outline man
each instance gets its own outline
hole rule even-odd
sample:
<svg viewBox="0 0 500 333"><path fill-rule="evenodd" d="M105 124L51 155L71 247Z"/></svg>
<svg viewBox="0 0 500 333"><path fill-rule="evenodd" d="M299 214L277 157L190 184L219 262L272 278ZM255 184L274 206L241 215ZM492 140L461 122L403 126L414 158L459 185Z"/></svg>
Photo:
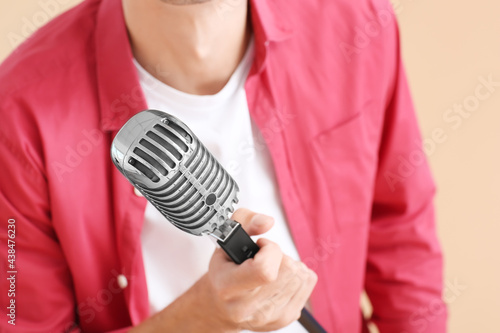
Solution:
<svg viewBox="0 0 500 333"><path fill-rule="evenodd" d="M89 331L126 331L235 332L239 330L297 332L304 331L295 321L306 304L329 332L360 332L362 323L358 299L364 288L375 308L371 320L383 332L445 332L446 309L442 301L442 255L435 233L432 199L434 186L419 142L420 138L400 57L397 27L388 3L382 0L293 3L281 1L88 0L42 28L6 60L0 69L1 150L3 156L0 205L3 226L15 220L15 298L1 297L4 310L14 298L14 323L0 322L3 330L30 332ZM112 165L109 155L110 142L124 123L135 113L153 106L171 112L188 124L240 184L242 202L233 216L252 236L270 232L258 241L261 249L255 257L237 267L223 253L198 239L170 228ZM2 280L2 290L9 289L11 280Z"/></svg>

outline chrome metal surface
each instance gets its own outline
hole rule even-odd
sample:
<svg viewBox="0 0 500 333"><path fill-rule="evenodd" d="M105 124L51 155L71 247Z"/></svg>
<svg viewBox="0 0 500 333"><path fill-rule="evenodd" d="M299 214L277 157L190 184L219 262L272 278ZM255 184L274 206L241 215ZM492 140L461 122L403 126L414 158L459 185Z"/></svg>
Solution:
<svg viewBox="0 0 500 333"><path fill-rule="evenodd" d="M234 180L185 124L170 114L156 110L146 110L135 115L123 126L114 139L111 148L111 155L113 162L123 175L172 223L178 228L195 235L209 234L222 240L231 232L233 225L228 219L233 210L233 206L237 201L238 186Z"/></svg>

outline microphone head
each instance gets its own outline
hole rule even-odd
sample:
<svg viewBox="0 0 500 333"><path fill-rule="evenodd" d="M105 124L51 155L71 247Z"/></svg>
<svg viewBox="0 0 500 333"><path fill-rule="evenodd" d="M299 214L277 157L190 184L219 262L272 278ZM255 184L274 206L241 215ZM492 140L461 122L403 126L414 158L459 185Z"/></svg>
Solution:
<svg viewBox="0 0 500 333"><path fill-rule="evenodd" d="M227 222L234 209L233 204L237 203L238 186L234 180L186 125L174 116L158 110L147 110L134 115L120 130L114 139L111 148L111 158L116 167L141 193L146 199L166 217L168 221L184 231L196 235L208 234L217 235L226 234Z"/></svg>

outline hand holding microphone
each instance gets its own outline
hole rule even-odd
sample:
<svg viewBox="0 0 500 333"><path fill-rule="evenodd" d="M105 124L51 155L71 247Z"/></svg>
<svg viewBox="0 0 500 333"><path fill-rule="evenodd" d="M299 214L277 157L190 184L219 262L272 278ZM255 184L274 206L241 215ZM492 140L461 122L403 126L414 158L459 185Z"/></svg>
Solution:
<svg viewBox="0 0 500 333"><path fill-rule="evenodd" d="M277 245L267 240L260 240L258 245L249 236L240 223L248 225L248 212L239 218L237 213L231 220L228 215L234 211L233 205L238 202L238 186L234 180L185 124L173 116L158 110L147 110L133 116L120 130L113 141L111 152L112 161L119 170L167 220L181 230L197 236L208 235L213 237L233 262L242 266L236 266L226 259L222 260L220 251L216 251L210 266L222 269L211 268L207 290L213 290L210 296L220 301L201 311L217 309L214 319L221 318L221 313L228 315L227 323L234 325L255 325L259 327L277 326L299 316L294 310L296 305L305 303L317 278L303 265L282 254ZM306 309L302 309L299 321L308 331L321 333L325 331ZM245 293L232 293L231 288L238 291L245 289ZM224 306L231 303L239 305L231 307Z"/></svg>
<svg viewBox="0 0 500 333"><path fill-rule="evenodd" d="M277 244L261 237L257 242L260 249L252 260L248 260L239 265L235 265L227 256L222 249L217 249L212 257L207 275L203 277L201 282L212 300L213 317L226 326L228 330L234 329L238 330L245 329L255 331L272 331L286 326L301 317L301 311L310 295L317 281L316 274L302 263L294 260L283 253ZM271 228L273 221L271 217L260 215L245 209L238 209L231 218L240 222L249 235L257 235L265 232Z"/></svg>
<svg viewBox="0 0 500 333"><path fill-rule="evenodd" d="M216 249L211 259L208 272L188 290L167 307L131 330L130 333L137 333L181 331L187 333L195 332L214 333L238 333L244 329L258 332L275 330L286 326L297 319L315 284L317 277L312 271L305 269L300 262L295 261L282 253L278 245L261 237L257 242L261 249L252 260L246 260L242 265L235 265L221 248ZM274 222L272 218L252 212L246 209L239 209L233 214L232 218L241 222L243 228L251 236L264 233L270 229Z"/></svg>

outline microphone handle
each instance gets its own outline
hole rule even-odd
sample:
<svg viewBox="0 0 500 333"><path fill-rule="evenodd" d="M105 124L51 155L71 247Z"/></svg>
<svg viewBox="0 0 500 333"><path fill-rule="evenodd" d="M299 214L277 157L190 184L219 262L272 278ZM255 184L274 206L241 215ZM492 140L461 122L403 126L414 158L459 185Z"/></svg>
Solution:
<svg viewBox="0 0 500 333"><path fill-rule="evenodd" d="M223 241L218 240L217 242L221 247L236 264L241 264L246 260L255 256L259 249L258 245L254 242L241 226L238 222L234 231ZM325 329L319 324L307 309L303 308L299 320L300 324L310 333L327 333Z"/></svg>

